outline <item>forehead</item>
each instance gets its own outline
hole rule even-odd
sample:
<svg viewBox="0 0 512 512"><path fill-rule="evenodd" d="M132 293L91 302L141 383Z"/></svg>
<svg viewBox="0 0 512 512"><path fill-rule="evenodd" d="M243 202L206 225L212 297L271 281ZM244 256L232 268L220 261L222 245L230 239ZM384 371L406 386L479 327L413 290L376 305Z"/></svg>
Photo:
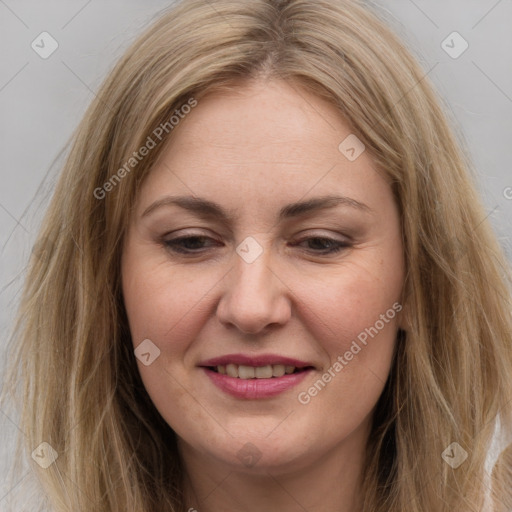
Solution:
<svg viewBox="0 0 512 512"><path fill-rule="evenodd" d="M154 197L166 190L206 197L210 196L225 197L234 208L243 209L255 201L272 203L276 195L290 203L307 196L341 194L362 200L367 193L382 194L385 183L367 152L363 151L356 159L350 160L340 149L340 143L355 135L334 106L310 92L284 82L254 82L232 91L223 91L207 95L198 100L198 105L180 122L143 187L145 194Z"/></svg>
<svg viewBox="0 0 512 512"><path fill-rule="evenodd" d="M330 149L330 154L336 154L340 136L351 132L350 128L342 119L336 108L325 100L297 85L281 81L259 82L246 83L234 89L214 92L206 95L199 100L198 105L185 119L174 134L169 146L176 150L178 145L183 148L200 149L204 152L216 149L228 150L237 149L241 154L243 150L258 149L264 156L278 151L282 154L288 150L291 157L305 155L315 147L319 152ZM214 147L204 146L210 142Z"/></svg>

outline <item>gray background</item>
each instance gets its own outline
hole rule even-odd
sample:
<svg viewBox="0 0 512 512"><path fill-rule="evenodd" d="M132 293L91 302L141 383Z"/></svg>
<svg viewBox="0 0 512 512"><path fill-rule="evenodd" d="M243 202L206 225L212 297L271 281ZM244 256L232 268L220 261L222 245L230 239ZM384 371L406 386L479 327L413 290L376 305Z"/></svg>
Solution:
<svg viewBox="0 0 512 512"><path fill-rule="evenodd" d="M54 183L60 161L50 170L52 164L66 144L105 75L126 47L169 1L115 0L43 0L0 0L0 134L0 330L1 366L9 365L4 352L19 294L26 262L36 235L39 220ZM374 0L381 14L407 42L446 103L446 109L457 129L459 138L465 141L478 172L479 186L491 221L507 253L511 259L512 193L511 151L512 137L512 0ZM28 504L28 494L19 492L24 482L6 481L5 476L13 460L12 447L17 428L14 411L0 411L0 509L33 510ZM48 59L42 59L30 46L42 31L48 31L60 46ZM455 60L444 51L440 44L455 30L470 44L468 50ZM18 495L18 505L9 505Z"/></svg>

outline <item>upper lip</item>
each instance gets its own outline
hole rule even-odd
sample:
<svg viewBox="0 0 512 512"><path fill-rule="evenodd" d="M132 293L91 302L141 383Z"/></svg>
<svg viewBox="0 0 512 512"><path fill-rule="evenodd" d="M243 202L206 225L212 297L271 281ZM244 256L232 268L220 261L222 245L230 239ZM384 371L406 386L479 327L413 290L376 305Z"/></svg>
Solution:
<svg viewBox="0 0 512 512"><path fill-rule="evenodd" d="M258 367L258 366L275 365L293 366L299 368L312 367L313 365L307 362L284 356L272 354L251 355L239 354L229 354L209 359L201 362L198 366L207 367L223 366L230 364L249 366Z"/></svg>

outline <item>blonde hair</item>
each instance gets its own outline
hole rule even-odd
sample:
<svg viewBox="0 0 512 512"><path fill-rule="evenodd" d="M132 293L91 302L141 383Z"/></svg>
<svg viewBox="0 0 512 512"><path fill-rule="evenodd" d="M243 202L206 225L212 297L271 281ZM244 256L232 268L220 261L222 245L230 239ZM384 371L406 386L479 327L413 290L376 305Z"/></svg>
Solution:
<svg viewBox="0 0 512 512"><path fill-rule="evenodd" d="M138 189L171 135L172 130L99 200L98 192L163 123L192 98L200 104L205 93L234 90L247 80L285 80L300 92L302 87L329 101L364 144L378 167L389 177L400 213L407 270L404 289L408 328L397 337L396 355L388 382L375 411L363 478L364 510L374 512L481 512L486 494L485 463L498 415L504 432L512 430L512 417L509 402L512 384L511 272L474 187L474 172L424 71L390 29L368 8L354 0L183 0L159 18L128 50L102 86L79 127L40 232L38 244L45 249L31 259L11 348L10 395L21 404L22 443L29 453L45 440L59 455L47 469L35 468L54 511L143 512L186 510L182 495L182 473L173 431L158 414L144 388L137 369L120 286L120 258L123 238ZM512 456L510 444L496 463L491 484L493 512L511 510ZM455 441L469 454L467 460L455 470L443 460L442 453Z"/></svg>

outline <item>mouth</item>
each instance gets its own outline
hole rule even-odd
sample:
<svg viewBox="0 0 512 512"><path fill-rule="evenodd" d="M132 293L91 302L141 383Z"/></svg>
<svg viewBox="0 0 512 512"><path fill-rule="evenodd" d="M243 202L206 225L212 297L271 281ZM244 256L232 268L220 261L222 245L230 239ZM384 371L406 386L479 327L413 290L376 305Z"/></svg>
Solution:
<svg viewBox="0 0 512 512"><path fill-rule="evenodd" d="M291 358L274 355L249 356L240 354L234 354L215 358L202 362L199 366L206 374L214 385L223 392L239 399L257 399L274 397L294 387L316 368L311 364Z"/></svg>
<svg viewBox="0 0 512 512"><path fill-rule="evenodd" d="M287 365L279 364L259 366L239 365L231 363L226 365L208 366L206 368L221 375L226 375L230 377L246 380L251 379L266 379L279 378L284 376L303 372L313 368L312 366L298 367L291 365Z"/></svg>

